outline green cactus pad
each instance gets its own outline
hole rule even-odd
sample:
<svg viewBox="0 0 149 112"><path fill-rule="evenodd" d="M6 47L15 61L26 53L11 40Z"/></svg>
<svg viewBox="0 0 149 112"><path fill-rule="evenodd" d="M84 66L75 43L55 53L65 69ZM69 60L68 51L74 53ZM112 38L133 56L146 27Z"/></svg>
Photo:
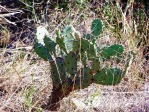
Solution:
<svg viewBox="0 0 149 112"><path fill-rule="evenodd" d="M76 76L73 82L74 88L76 89L80 89L80 77L77 76L77 78ZM81 83L82 83L82 82L81 81Z"/></svg>
<svg viewBox="0 0 149 112"><path fill-rule="evenodd" d="M59 45L60 49L64 51L66 53L67 53L65 45L63 38L58 38L57 36L56 41L56 43Z"/></svg>
<svg viewBox="0 0 149 112"><path fill-rule="evenodd" d="M81 54L81 59L84 64L86 63L86 59L88 58L88 59L92 58L96 56L96 51L95 53L94 45L92 43L85 39L81 38L81 40L77 40L73 42L73 50L77 55L78 53L78 57L80 57Z"/></svg>
<svg viewBox="0 0 149 112"><path fill-rule="evenodd" d="M46 48L48 49L51 54L56 52L55 45L56 47L56 43L49 38L50 37L45 36L44 41Z"/></svg>
<svg viewBox="0 0 149 112"><path fill-rule="evenodd" d="M99 36L102 31L102 22L98 19L94 19L96 20L93 20L91 28L92 32L91 34L96 37L100 37Z"/></svg>
<svg viewBox="0 0 149 112"><path fill-rule="evenodd" d="M35 43L34 48L35 52L42 58L46 61L49 61L47 60L52 61L53 60L50 54L49 53L48 49L46 47L39 43Z"/></svg>
<svg viewBox="0 0 149 112"><path fill-rule="evenodd" d="M81 73L82 77L80 78L79 76L75 77L75 81L74 84L75 82L75 87L76 89L80 89L80 79L81 81L81 86L82 88L81 89L88 87L92 82L92 77L94 76L90 74L90 69L87 67L81 69Z"/></svg>
<svg viewBox="0 0 149 112"><path fill-rule="evenodd" d="M66 26L62 32L62 36L64 37L64 41L67 52L69 52L73 50L73 42L75 39L73 35L74 32L75 34L75 30L73 26Z"/></svg>
<svg viewBox="0 0 149 112"><path fill-rule="evenodd" d="M92 43L85 39L81 39L81 40L77 40L73 42L73 50L76 54L77 53L82 54L82 56L81 58L83 59L85 54L84 54L86 51L88 58L91 58L96 56L96 54L94 49L94 45ZM81 43L79 42L81 41ZM80 52L81 50L81 53Z"/></svg>
<svg viewBox="0 0 149 112"><path fill-rule="evenodd" d="M110 59L111 56L115 56L118 57L123 53L124 49L124 47L123 46L118 44L114 44L114 45L109 46L111 47L107 47L103 48L102 52L101 53L102 56L107 59Z"/></svg>
<svg viewBox="0 0 149 112"><path fill-rule="evenodd" d="M61 32L62 31L58 30L56 32L57 37L56 38L56 42L59 46L62 53L65 52L63 53L67 54L67 52L64 41L64 38L61 37Z"/></svg>
<svg viewBox="0 0 149 112"><path fill-rule="evenodd" d="M93 58L92 60L92 64L91 71L95 73L100 69L100 62L98 58Z"/></svg>
<svg viewBox="0 0 149 112"><path fill-rule="evenodd" d="M59 57L58 58L57 56L56 61L60 75L61 80L62 82L66 80L66 75L65 62L63 58Z"/></svg>
<svg viewBox="0 0 149 112"><path fill-rule="evenodd" d="M77 60L76 56L74 52L69 52L71 53L68 53L65 59L66 69L67 73L68 72L73 78L74 76L77 72Z"/></svg>
<svg viewBox="0 0 149 112"><path fill-rule="evenodd" d="M73 43L73 50L75 53L79 53L79 51L80 45L78 40L75 40Z"/></svg>
<svg viewBox="0 0 149 112"><path fill-rule="evenodd" d="M83 71L82 83L82 87L85 88L89 86L92 82L92 77L94 76L90 74L90 69L86 67L83 69L84 73Z"/></svg>
<svg viewBox="0 0 149 112"><path fill-rule="evenodd" d="M115 85L119 83L120 83L120 82L123 77L122 71L120 69L116 68L111 68L107 69L109 68L105 68L103 69L98 72L93 76L94 82L95 83L105 85Z"/></svg>
<svg viewBox="0 0 149 112"><path fill-rule="evenodd" d="M66 39L68 40L64 40L66 51L67 49L67 53L71 52L73 49L73 43L74 39ZM70 34L70 36L71 36L71 35Z"/></svg>
<svg viewBox="0 0 149 112"><path fill-rule="evenodd" d="M84 39L80 39L82 40L77 40L73 42L73 51L77 53L79 53L80 49L82 54L83 53L89 48L89 44L88 40ZM81 42L81 43L80 44L80 42Z"/></svg>
<svg viewBox="0 0 149 112"><path fill-rule="evenodd" d="M51 70L51 75L53 83L54 88L55 87L58 87L61 81L60 80L59 74L56 66L55 62L51 62L50 64Z"/></svg>
<svg viewBox="0 0 149 112"><path fill-rule="evenodd" d="M51 62L50 64L51 68L51 74L54 86L54 87L58 87L60 83L64 83L62 82L66 81L66 75L65 62L63 58L59 57L57 57L55 62Z"/></svg>
<svg viewBox="0 0 149 112"><path fill-rule="evenodd" d="M81 58L83 65L86 65L87 59L87 54L80 55L83 56Z"/></svg>
<svg viewBox="0 0 149 112"><path fill-rule="evenodd" d="M90 43L88 48L87 51L87 55L89 59L92 58L96 57L96 54L94 46L92 43Z"/></svg>

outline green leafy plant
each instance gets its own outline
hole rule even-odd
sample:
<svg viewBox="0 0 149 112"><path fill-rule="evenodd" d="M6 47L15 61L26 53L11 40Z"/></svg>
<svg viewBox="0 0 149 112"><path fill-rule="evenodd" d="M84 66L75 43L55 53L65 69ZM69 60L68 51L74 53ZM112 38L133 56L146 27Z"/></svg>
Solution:
<svg viewBox="0 0 149 112"><path fill-rule="evenodd" d="M50 37L46 36L42 39L44 39L44 44L40 44L38 41L35 45L35 50L38 55L45 60L50 62L51 68L51 74L53 81L53 91L52 96L50 102L54 103L58 102L61 98L67 95L72 91L75 89L85 88L89 86L90 84L95 83L105 85L115 85L121 82L121 81L125 74L125 71L124 71L119 68L107 66L103 67L103 64L107 61L116 60L120 58L122 56L124 49L123 45L119 44L115 44L110 46L107 46L101 49L98 45L97 40L99 38L102 31L102 23L99 19L95 19L92 23L91 30L91 34L85 34L82 38L79 33L73 26L66 26L62 31L58 30L56 33L57 36L55 41ZM54 109L53 105L50 109Z"/></svg>

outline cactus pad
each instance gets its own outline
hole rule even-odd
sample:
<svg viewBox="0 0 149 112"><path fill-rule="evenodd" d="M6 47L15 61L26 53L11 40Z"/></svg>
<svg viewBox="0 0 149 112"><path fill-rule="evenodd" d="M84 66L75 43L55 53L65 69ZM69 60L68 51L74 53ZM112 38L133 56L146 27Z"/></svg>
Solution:
<svg viewBox="0 0 149 112"><path fill-rule="evenodd" d="M119 83L120 83L120 82L123 77L122 71L120 69L116 68L112 68L108 69L109 68L105 68L103 69L98 72L93 76L94 82L95 83L105 85L115 85Z"/></svg>
<svg viewBox="0 0 149 112"><path fill-rule="evenodd" d="M50 64L51 68L51 74L54 88L58 87L61 81L60 80L59 74L56 66L55 62L51 62Z"/></svg>
<svg viewBox="0 0 149 112"><path fill-rule="evenodd" d="M77 72L77 60L76 56L74 52L69 52L71 53L67 54L66 59L65 57L66 70L70 75L74 77L74 76Z"/></svg>
<svg viewBox="0 0 149 112"><path fill-rule="evenodd" d="M86 67L82 70L84 71L82 79L82 87L85 88L89 86L92 82L92 77L94 76L90 74L90 69Z"/></svg>
<svg viewBox="0 0 149 112"><path fill-rule="evenodd" d="M118 57L122 54L124 50L123 46L118 44L113 44L115 45L110 45L112 46L108 47L103 48L103 49L101 53L102 56L107 59L110 59L111 56L115 56Z"/></svg>
<svg viewBox="0 0 149 112"><path fill-rule="evenodd" d="M49 61L53 60L50 54L49 53L48 49L46 47L39 43L35 43L34 48L35 52L42 58L47 61L49 60Z"/></svg>
<svg viewBox="0 0 149 112"><path fill-rule="evenodd" d="M44 41L46 48L48 49L51 54L56 52L55 45L56 47L56 43L49 38L50 37L45 36Z"/></svg>
<svg viewBox="0 0 149 112"><path fill-rule="evenodd" d="M94 45L92 43L85 39L80 39L82 40L77 40L73 42L73 51L80 54L81 52L82 56L81 58L84 58L84 54L86 51L88 58L95 57L96 55L94 48Z"/></svg>
<svg viewBox="0 0 149 112"><path fill-rule="evenodd" d="M57 65L60 75L61 80L62 82L66 80L66 72L64 59L60 57L57 57L56 60Z"/></svg>
<svg viewBox="0 0 149 112"><path fill-rule="evenodd" d="M102 23L99 19L95 19L92 23L91 29L92 31L92 35L96 37L98 36L99 38L99 36L102 31Z"/></svg>
<svg viewBox="0 0 149 112"><path fill-rule="evenodd" d="M100 68L100 62L98 58L93 58L92 61L91 73L93 73L93 74L97 72Z"/></svg>
<svg viewBox="0 0 149 112"><path fill-rule="evenodd" d="M73 33L77 32L76 31L73 26L66 26L62 32L62 36L64 37L64 41L67 52L69 52L73 50L73 42L75 39L73 35Z"/></svg>
<svg viewBox="0 0 149 112"><path fill-rule="evenodd" d="M56 42L59 46L61 50L63 50L66 54L67 52L65 46L65 44L63 38L58 38L57 36L56 41Z"/></svg>
<svg viewBox="0 0 149 112"><path fill-rule="evenodd" d="M96 57L96 54L94 46L92 43L90 43L88 48L87 51L87 55L89 59L92 58Z"/></svg>
<svg viewBox="0 0 149 112"><path fill-rule="evenodd" d="M73 48L74 52L79 53L80 49L82 54L83 53L89 48L89 44L88 40L84 39L80 39L82 40L77 40L73 42Z"/></svg>
<svg viewBox="0 0 149 112"><path fill-rule="evenodd" d="M90 69L87 67L79 69L81 70L81 77L80 76L77 76L75 77L75 81L73 82L74 84L75 89L80 89L80 88L82 89L88 87L92 83L92 77L94 76L90 74ZM80 81L81 81L81 85L80 85ZM80 87L80 86L82 86ZM82 88L81 87L82 87Z"/></svg>

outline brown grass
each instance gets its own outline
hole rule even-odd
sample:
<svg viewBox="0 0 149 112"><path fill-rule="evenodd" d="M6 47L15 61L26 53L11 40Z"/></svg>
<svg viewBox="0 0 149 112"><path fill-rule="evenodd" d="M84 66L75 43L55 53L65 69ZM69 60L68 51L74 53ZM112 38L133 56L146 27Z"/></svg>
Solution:
<svg viewBox="0 0 149 112"><path fill-rule="evenodd" d="M142 55L143 46L137 49L137 46L139 39L136 38L135 30L134 23L135 20L132 18L133 12L129 13L129 16L124 15L121 11L123 18L118 18L116 22L121 22L125 26L120 30L121 38L118 38L117 34L110 29L115 27L113 24L109 23L104 14L104 13L99 14L94 13L90 8L94 4L89 4L88 8L80 9L75 7L75 6L71 8L69 13L65 13L59 10L49 10L49 23L44 26L48 26L49 32L53 39L56 29L61 28L67 25L72 24L76 29L82 33L88 33L90 28L89 27L90 22L95 18L100 16L103 21L104 25L109 25L109 27L104 27L103 32L99 40L99 44L103 45L104 44L110 45L110 44L119 42L125 45L125 52L132 50L137 54L134 62L130 66L128 73L121 83L116 86L105 86L93 84L87 88L75 91L70 93L70 95L59 102L61 106L60 107L59 112L74 112L72 111L81 112L121 112L119 111L128 112L139 112L141 111L148 112L149 108L149 79L148 72L144 70L142 66L145 61ZM52 90L52 81L50 75L50 69L49 64L38 57L37 56L30 47L26 46L27 50L25 51L17 49L12 50L10 49L0 49L0 112L9 112L13 111L17 112L48 111L48 110L42 110L40 106L47 103ZM7 53L9 52L13 53L10 55ZM144 27L148 26L147 22ZM133 6L130 6L129 10Z"/></svg>

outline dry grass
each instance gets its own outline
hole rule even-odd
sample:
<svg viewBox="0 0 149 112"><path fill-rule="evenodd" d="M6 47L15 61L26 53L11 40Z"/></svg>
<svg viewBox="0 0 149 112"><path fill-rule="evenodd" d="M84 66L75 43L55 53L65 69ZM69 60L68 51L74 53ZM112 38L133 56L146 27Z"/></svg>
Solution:
<svg viewBox="0 0 149 112"><path fill-rule="evenodd" d="M142 66L145 60L142 56L143 47L137 48L138 40L136 36L137 31L135 29L134 19L132 18L133 12L132 12L127 16L121 12L123 18L117 18L115 23L122 22L123 26L119 33L121 34L121 38L119 38L117 33L113 32L114 24L111 24L106 17L108 15L100 14L100 18L102 18L104 25L110 27L104 27L103 32L99 41L100 45L106 44L110 45L110 44L119 42L125 45L125 52L132 50L136 52L136 57L134 62L130 66L128 73L124 79L119 85L115 86L104 86L93 84L88 87L88 88L71 92L70 95L59 102L61 105L59 111L62 112L99 112L121 112L148 112L149 108L149 80L148 71L145 71ZM29 111L27 112L38 111L49 111L41 109L41 105L45 104L47 103L52 90L52 81L50 77L50 68L48 63L43 61L34 54L32 48L25 51L17 49L13 50L5 49L1 49L0 53L0 112L9 112L13 111L18 112L22 112ZM67 12L65 13L59 10L49 10L49 15L48 17L49 23L44 26L48 26L49 32L53 38L54 37L56 29L61 28L69 24L74 25L75 28L82 33L86 33L90 32L89 28L91 21L99 16L89 9L95 4L89 4L87 8L81 9L75 7L75 6L71 8L69 13ZM13 54L5 56L9 51ZM132 8L131 4L128 10ZM115 13L119 13L114 11L113 16ZM143 27L148 27L148 22L147 25ZM145 33L148 28L146 29Z"/></svg>
<svg viewBox="0 0 149 112"><path fill-rule="evenodd" d="M1 90L0 97L0 103L1 101L0 108L2 112L2 110L9 111L24 111L24 109L29 111L29 105L27 105L27 101L31 103L30 104L34 107L30 107L31 109L34 108L39 108L42 103L46 102L46 98L47 100L49 96L52 88L51 79L49 73L49 65L43 61L36 59L38 60L34 59L37 58L32 56L33 57L28 58L26 52L24 57L20 59L20 54L21 56L22 52L16 50L11 57L4 57L2 61L1 62L1 67L0 72L1 70L0 79L0 86ZM9 59L10 61L7 62L5 61ZM33 86L33 90L31 90L32 88Z"/></svg>

